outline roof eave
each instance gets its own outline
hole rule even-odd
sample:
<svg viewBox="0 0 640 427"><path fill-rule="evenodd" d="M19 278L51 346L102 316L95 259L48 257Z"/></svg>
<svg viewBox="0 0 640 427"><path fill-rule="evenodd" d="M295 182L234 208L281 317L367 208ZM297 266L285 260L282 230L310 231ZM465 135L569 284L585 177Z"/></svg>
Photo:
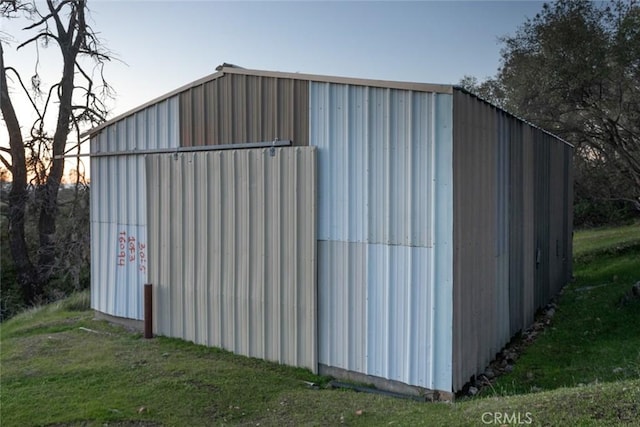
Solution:
<svg viewBox="0 0 640 427"><path fill-rule="evenodd" d="M267 77L284 78L320 82L366 86L394 89L411 90L425 92L429 92L453 94L453 86L444 84L435 84L412 82L394 81L335 76L311 74L259 70L235 68L223 68L223 71L228 74L236 74Z"/></svg>
<svg viewBox="0 0 640 427"><path fill-rule="evenodd" d="M530 126L543 132L569 146L575 149L575 146L569 142L549 131L525 119L514 114L478 95L461 86L457 85L452 86L453 89L464 93L474 97L487 104L505 113Z"/></svg>
<svg viewBox="0 0 640 427"><path fill-rule="evenodd" d="M92 136L98 133L103 129L121 120L155 104L159 103L176 95L195 87L219 78L227 74L235 74L253 76L283 78L320 82L366 86L385 88L449 94L453 93L453 85L393 81L368 79L297 73L246 69L235 66L224 66L214 73L180 87L166 94L156 98L115 117L97 126L82 133L80 137Z"/></svg>
<svg viewBox="0 0 640 427"><path fill-rule="evenodd" d="M106 121L99 125L84 132L80 135L81 139L87 136L92 136L99 132L106 127L151 106L157 104L174 96L180 93L202 84L216 79L222 77L225 73L225 69L221 70L209 75L187 84L149 101L115 117Z"/></svg>

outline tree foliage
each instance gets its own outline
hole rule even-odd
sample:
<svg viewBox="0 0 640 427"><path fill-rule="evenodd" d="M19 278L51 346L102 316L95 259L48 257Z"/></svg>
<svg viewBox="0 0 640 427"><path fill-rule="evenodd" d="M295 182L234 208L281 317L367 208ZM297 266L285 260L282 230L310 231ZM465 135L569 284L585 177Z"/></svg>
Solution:
<svg viewBox="0 0 640 427"><path fill-rule="evenodd" d="M62 70L59 80L47 88L43 88L38 69L39 63L36 58L36 73L26 82L19 70L4 62L4 51L9 45L6 40L0 40L0 106L9 137L9 148L2 147L2 162L11 174L12 180L7 202L8 239L17 281L22 291L25 304L31 304L42 299L45 287L68 261L61 256L60 234L56 228L59 217L59 192L63 174L68 142L72 140L79 151L81 129L86 124L97 124L104 120L107 110L103 101L110 92L102 72L104 63L110 59L109 53L102 48L100 41L89 24L86 0L47 0L45 6L35 2L19 1L1 2L0 11L4 20L21 16L30 22L24 29L24 40L17 45L17 49L48 47L59 51ZM22 123L16 112L13 97L18 93L27 98L37 117L33 123ZM25 228L31 215L36 217L37 245L27 239ZM50 115L54 124L51 129L47 125Z"/></svg>
<svg viewBox="0 0 640 427"><path fill-rule="evenodd" d="M460 84L514 113L556 134L575 145L576 200L579 204L587 199L598 202L622 201L640 211L640 8L635 1L617 1L605 3L561 0L550 4L544 4L541 12L521 25L515 34L502 38L503 47L501 65L495 78L479 83L468 78Z"/></svg>
<svg viewBox="0 0 640 427"><path fill-rule="evenodd" d="M475 76L466 75L460 80L459 85L467 90L472 92L476 95L485 100L501 108L509 109L509 107L506 103L505 93L503 87L500 82L493 78L489 78L483 81L479 81Z"/></svg>

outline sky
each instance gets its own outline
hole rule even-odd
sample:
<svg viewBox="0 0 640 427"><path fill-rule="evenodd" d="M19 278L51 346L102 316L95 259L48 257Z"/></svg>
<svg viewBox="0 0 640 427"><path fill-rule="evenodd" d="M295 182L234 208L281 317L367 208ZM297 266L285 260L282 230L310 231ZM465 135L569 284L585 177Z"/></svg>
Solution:
<svg viewBox="0 0 640 427"><path fill-rule="evenodd" d="M458 83L463 76L471 75L481 79L494 75L500 64L501 36L514 34L518 27L542 9L542 2L524 1L418 1L411 2L329 1L250 2L240 1L123 1L89 0L90 23L116 59L107 64L104 74L117 95L109 104L111 118L195 80L215 72L215 67L225 62L252 69L430 83ZM22 30L27 21L0 19L0 36L4 39L5 63L19 69L24 76L30 77L35 69L36 47L32 46L16 51L17 44L29 38L29 33ZM43 85L54 83L62 66L54 47L39 47L39 72ZM34 117L16 87L11 87L19 115L25 127ZM4 122L0 126L0 145L9 145Z"/></svg>

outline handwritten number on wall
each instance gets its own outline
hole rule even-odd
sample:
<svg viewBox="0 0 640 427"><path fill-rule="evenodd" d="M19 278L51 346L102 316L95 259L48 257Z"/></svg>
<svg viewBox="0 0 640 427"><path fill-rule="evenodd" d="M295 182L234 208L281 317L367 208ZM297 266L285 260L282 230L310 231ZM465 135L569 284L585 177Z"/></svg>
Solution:
<svg viewBox="0 0 640 427"><path fill-rule="evenodd" d="M125 231L119 231L117 238L118 243L117 266L120 267L125 267L129 264L137 264L138 270L146 274L147 265L146 250L146 244L139 241L135 235L130 235Z"/></svg>

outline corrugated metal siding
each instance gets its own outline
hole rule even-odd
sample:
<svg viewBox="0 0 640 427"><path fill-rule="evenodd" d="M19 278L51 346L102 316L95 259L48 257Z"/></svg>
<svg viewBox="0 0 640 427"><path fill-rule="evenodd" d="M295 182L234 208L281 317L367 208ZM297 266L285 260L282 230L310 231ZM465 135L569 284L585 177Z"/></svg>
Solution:
<svg viewBox="0 0 640 427"><path fill-rule="evenodd" d="M319 240L318 245L318 289L319 361L333 366L358 372L367 372L367 320L368 305L367 290L367 245L363 243L353 243ZM341 304L333 303L342 300Z"/></svg>
<svg viewBox="0 0 640 427"><path fill-rule="evenodd" d="M550 224L549 231L549 265L550 275L549 280L550 284L549 295L548 294L542 304L546 304L549 298L556 294L564 284L565 275L563 274L564 264L564 246L562 236L564 221L564 193L565 187L563 183L564 173L564 147L559 144L555 144L550 140L549 154L550 158L549 163L550 167L549 174L550 181L549 186L549 215L548 219Z"/></svg>
<svg viewBox="0 0 640 427"><path fill-rule="evenodd" d="M141 320L143 316L142 291L146 278L146 250L147 240L146 217L146 186L144 160L141 155L91 157L91 230L92 308L111 315ZM102 130L91 138L91 154L149 149L178 147L178 98L174 97L139 112Z"/></svg>
<svg viewBox="0 0 640 427"><path fill-rule="evenodd" d="M545 298L550 292L549 271L550 249L549 233L550 197L549 191L550 183L550 145L547 139L543 138L534 140L535 152L534 160L535 164L534 210L534 217L536 245L535 298L534 307L540 307L543 305Z"/></svg>
<svg viewBox="0 0 640 427"><path fill-rule="evenodd" d="M319 269L319 309L320 363L326 365L433 389L446 390L451 389L451 360L452 218L451 145L452 95L338 84L310 82L310 144L318 147L319 189L318 209Z"/></svg>
<svg viewBox="0 0 640 427"><path fill-rule="evenodd" d="M520 227L523 231L521 246L522 246L522 261L514 259L514 263L521 265L522 273L522 313L521 324L512 325L512 331L520 329L524 325L530 325L533 321L537 307L530 302L535 302L535 272L536 268L535 221L535 151L534 142L536 130L522 122L522 148L523 152L522 161L522 185L521 190L515 187L514 192L521 192L523 199L522 205L523 209ZM518 278L516 277L512 287L518 287Z"/></svg>
<svg viewBox="0 0 640 427"><path fill-rule="evenodd" d="M517 251L516 247L510 247L510 224L515 225L519 218L515 217L512 221L509 214L511 209L510 178L512 143L511 127L514 123L505 114L497 114L494 120L497 139L494 147L496 155L496 169L493 183L496 188L495 213L496 229L495 244L497 261L496 272L496 282L502 284L507 284L507 286L496 286L496 293L497 314L496 331L497 337L510 336L510 296L517 297L517 295L510 295L510 260L514 258L512 251Z"/></svg>
<svg viewBox="0 0 640 427"><path fill-rule="evenodd" d="M571 244L572 238L569 227L571 221L572 211L568 206L572 198L570 195L571 153L564 144L557 144L552 141L550 149L550 181L549 185L550 201L550 236L549 240L550 250L550 293L549 297L555 295L569 279L571 274Z"/></svg>
<svg viewBox="0 0 640 427"><path fill-rule="evenodd" d="M573 181L573 147L567 146L564 147L564 167L565 173L563 178L565 183L564 192L564 218L565 220L563 234L563 238L566 239L565 256L566 260L565 281L571 281L573 274L573 255L573 208L574 204Z"/></svg>
<svg viewBox="0 0 640 427"><path fill-rule="evenodd" d="M191 88L180 94L180 142L183 147L269 141L276 139L282 140L292 140L295 146L308 146L308 100L309 94L308 81L236 74L227 74L219 78Z"/></svg>
<svg viewBox="0 0 640 427"><path fill-rule="evenodd" d="M311 102L311 144L319 146L319 206L320 210L319 239L429 247L433 245L433 200L435 196L434 181L436 154L434 139L444 137L446 133L447 110L451 108L449 95L341 85L312 83Z"/></svg>
<svg viewBox="0 0 640 427"><path fill-rule="evenodd" d="M426 248L333 241L318 241L318 257L320 268L318 272L319 294L319 337L320 361L326 365L430 388L434 388L435 377L440 384L446 380L447 372L436 372L435 340L429 338L435 335L435 320L432 316L433 296L426 284L433 281L434 248Z"/></svg>
<svg viewBox="0 0 640 427"><path fill-rule="evenodd" d="M529 325L536 310L545 305L566 281L570 246L570 210L567 205L570 194L570 163L566 160L572 148L539 129L534 128L472 96L455 90L453 115L454 137L454 338L453 342L454 388L458 389L474 375L481 371L516 332Z"/></svg>
<svg viewBox="0 0 640 427"><path fill-rule="evenodd" d="M507 197L509 201L506 207L509 219L508 238L509 251L508 256L509 263L508 267L508 279L509 328L508 333L510 337L518 332L524 322L524 301L525 287L524 266L522 262L524 249L523 241L524 237L524 226L523 222L524 210L524 175L523 160L524 154L523 123L505 120L501 115L502 123L508 124L507 129L504 129L503 134L508 137L510 154L508 162L510 166L509 176L505 176L508 190Z"/></svg>
<svg viewBox="0 0 640 427"><path fill-rule="evenodd" d="M572 201L571 180L571 147L564 146L557 144L551 136L544 134L536 140L535 162L536 174L535 203L535 227L537 251L539 256L536 267L536 308L543 307L553 295L555 295L570 276L571 272L571 232L572 210L568 204Z"/></svg>
<svg viewBox="0 0 640 427"><path fill-rule="evenodd" d="M454 388L460 388L480 366L485 366L497 349L497 299L496 295L497 271L496 241L497 231L497 188L496 183L497 167L496 144L497 124L495 112L484 104L456 91L454 95L453 123L454 191L454 337L453 345Z"/></svg>
<svg viewBox="0 0 640 427"><path fill-rule="evenodd" d="M316 299L316 148L278 148L273 158L266 149L147 156L149 224L149 281L155 285L155 331L162 335L182 338L206 345L222 347L237 353L317 370Z"/></svg>

